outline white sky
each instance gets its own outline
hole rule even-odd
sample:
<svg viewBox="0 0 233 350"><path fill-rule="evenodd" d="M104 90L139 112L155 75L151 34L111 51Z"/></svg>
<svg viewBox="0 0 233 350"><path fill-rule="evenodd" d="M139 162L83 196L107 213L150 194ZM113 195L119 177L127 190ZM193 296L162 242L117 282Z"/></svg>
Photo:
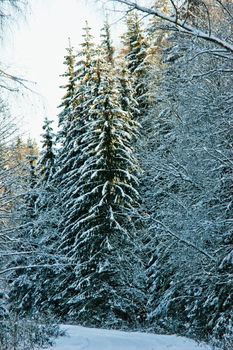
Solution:
<svg viewBox="0 0 233 350"><path fill-rule="evenodd" d="M70 37L73 46L77 49L82 41L82 29L87 19L92 29L93 35L99 36L99 31L102 26L104 17L103 10L98 2L93 0L31 0L30 12L26 16L26 20L19 19L18 24L15 29L8 33L9 38L4 40L1 48L1 52L3 59L8 66L8 72L36 82L36 85L30 85L39 94L33 94L24 91L24 97L16 97L11 94L10 101L13 105L12 111L20 118L24 117L24 130L28 130L28 135L38 140L42 131L42 123L45 116L51 119L55 119L54 126L56 125L58 110L56 107L58 106L64 93L63 89L58 88L65 82L58 76L64 73L65 69L63 63L66 52L65 48L68 46L68 37Z"/></svg>

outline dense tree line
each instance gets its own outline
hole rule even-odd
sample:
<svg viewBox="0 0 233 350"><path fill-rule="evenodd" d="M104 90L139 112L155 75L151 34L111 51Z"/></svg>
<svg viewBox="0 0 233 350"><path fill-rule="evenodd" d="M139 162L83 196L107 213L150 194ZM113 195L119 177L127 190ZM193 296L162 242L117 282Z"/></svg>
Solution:
<svg viewBox="0 0 233 350"><path fill-rule="evenodd" d="M112 45L109 23L104 24L99 45L95 44L87 22L83 30L83 40L77 53L70 43L65 58L65 93L60 105L59 128L57 135L53 133L50 120L45 120L41 155L36 163L34 151L27 155L27 167L18 172L17 186L12 190L15 195L20 187L24 192L8 209L12 220L5 225L11 228L13 250L20 252L3 261L6 268L6 287L8 308L20 318L34 317L39 314L48 318L91 326L181 334L228 349L232 348L233 340L232 325L233 303L232 196L232 114L231 76L232 68L231 49L224 37L229 28L230 4L220 3L218 9L200 2L191 2L178 8L172 3L163 3L153 8L145 8L130 1L118 1L153 16L144 24L138 12L130 11L126 19L126 31L122 37L122 46L118 53ZM11 190L8 184L4 188Z"/></svg>
<svg viewBox="0 0 233 350"><path fill-rule="evenodd" d="M31 167L29 178L31 190L28 195L24 197L25 203L20 225L27 240L25 247L34 252L30 255L25 256L19 261L22 268L18 268L19 260L11 262L16 269L8 278L10 289L9 298L11 307L25 317L38 308L41 313L55 313L58 319L71 321L78 320L87 325L120 328L137 329L145 318L145 282L146 276L140 251L140 236L136 229L136 223L141 219L138 211L140 198L138 177L139 167L134 148L140 126L133 113L139 113L137 100L132 91L134 80L130 83L128 65L122 63L122 68L116 68L108 23L106 23L101 34L101 43L97 48L93 43L88 24L84 27L83 42L80 50L76 56L72 47L68 47L65 59L67 83L64 87L66 91L61 106L62 110L59 116L60 129L56 138L58 145L57 150L53 149L53 138L49 123L46 120L42 154L36 169ZM138 23L136 14L133 20Z"/></svg>

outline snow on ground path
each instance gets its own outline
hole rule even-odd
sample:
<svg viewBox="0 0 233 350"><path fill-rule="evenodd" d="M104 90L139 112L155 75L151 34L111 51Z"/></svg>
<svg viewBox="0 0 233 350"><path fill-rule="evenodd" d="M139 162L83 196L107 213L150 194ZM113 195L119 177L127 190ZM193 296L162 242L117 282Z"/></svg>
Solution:
<svg viewBox="0 0 233 350"><path fill-rule="evenodd" d="M49 349L54 350L211 350L211 348L203 345L199 345L195 342L186 338L173 335L161 335L132 332L124 332L120 331L89 328L78 326L62 326L62 329L66 329L67 335L56 340L56 345Z"/></svg>

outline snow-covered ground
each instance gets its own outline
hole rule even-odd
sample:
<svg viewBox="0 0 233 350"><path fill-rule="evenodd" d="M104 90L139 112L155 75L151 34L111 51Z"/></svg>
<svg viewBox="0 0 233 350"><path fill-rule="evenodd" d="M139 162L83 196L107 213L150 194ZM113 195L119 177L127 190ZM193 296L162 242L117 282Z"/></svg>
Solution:
<svg viewBox="0 0 233 350"><path fill-rule="evenodd" d="M49 349L58 350L210 350L210 347L198 344L191 340L173 335L158 335L142 333L134 333L111 330L85 328L80 326L63 326L61 327L67 331L67 336L59 338L56 342L56 345Z"/></svg>

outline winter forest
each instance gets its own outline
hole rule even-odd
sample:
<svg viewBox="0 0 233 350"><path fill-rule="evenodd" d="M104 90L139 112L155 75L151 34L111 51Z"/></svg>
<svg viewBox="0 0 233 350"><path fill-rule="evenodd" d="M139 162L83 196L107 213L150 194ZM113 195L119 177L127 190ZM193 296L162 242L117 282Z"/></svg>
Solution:
<svg viewBox="0 0 233 350"><path fill-rule="evenodd" d="M3 90L10 92L17 86L24 90L24 81L0 69L0 267L0 350L38 349L50 344L51 338L60 334L58 324L69 324L100 328L182 335L227 350L233 349L233 231L232 227L233 161L232 151L233 133L233 76L233 4L231 0L168 0L148 1L114 0L107 5L114 11L122 11L124 32L118 40L120 44L114 47L110 22L106 16L98 45L93 39L93 30L83 18L82 45L74 48L72 42L65 48L63 97L60 102L58 119L58 132L53 132L53 122L45 117L43 129L43 142L40 146L32 140L25 141L18 134ZM1 36L4 40L4 26L9 26L7 11L23 11L24 2L20 0L0 0Z"/></svg>

